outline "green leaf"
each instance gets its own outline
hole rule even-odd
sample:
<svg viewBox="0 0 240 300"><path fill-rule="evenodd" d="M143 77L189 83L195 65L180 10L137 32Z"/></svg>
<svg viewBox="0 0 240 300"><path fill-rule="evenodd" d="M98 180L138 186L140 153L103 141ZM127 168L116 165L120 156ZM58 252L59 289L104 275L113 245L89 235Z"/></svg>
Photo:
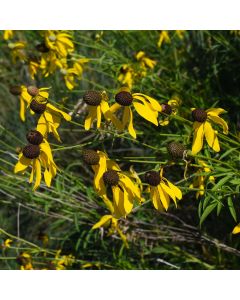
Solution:
<svg viewBox="0 0 240 300"><path fill-rule="evenodd" d="M227 200L229 210L235 222L237 222L236 210L235 210L232 200L231 196L229 196Z"/></svg>
<svg viewBox="0 0 240 300"><path fill-rule="evenodd" d="M223 207L223 204L219 201L217 204L217 216L219 216L221 211Z"/></svg>
<svg viewBox="0 0 240 300"><path fill-rule="evenodd" d="M215 208L218 204L218 202L213 202L215 203L210 204L204 211L200 219L200 227L204 221L207 217Z"/></svg>
<svg viewBox="0 0 240 300"><path fill-rule="evenodd" d="M229 181L232 176L232 175L232 174L225 177L220 180L219 181L212 189L212 191L216 191L217 190L228 181Z"/></svg>

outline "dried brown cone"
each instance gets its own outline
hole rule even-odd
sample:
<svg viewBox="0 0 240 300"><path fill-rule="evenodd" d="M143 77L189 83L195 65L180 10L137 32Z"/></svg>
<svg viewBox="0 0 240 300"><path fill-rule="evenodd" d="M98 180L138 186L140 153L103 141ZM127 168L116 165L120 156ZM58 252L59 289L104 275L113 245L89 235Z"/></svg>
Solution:
<svg viewBox="0 0 240 300"><path fill-rule="evenodd" d="M23 152L22 152L24 156L25 157L30 159L34 159L38 157L40 154L40 149L39 145L28 145L23 148Z"/></svg>
<svg viewBox="0 0 240 300"><path fill-rule="evenodd" d="M155 171L150 171L146 173L145 174L145 182L152 186L156 186L161 183L159 182L161 181L159 172Z"/></svg>
<svg viewBox="0 0 240 300"><path fill-rule="evenodd" d="M100 157L98 153L96 151L88 149L84 149L86 150L83 150L82 154L83 160L86 164L91 165L97 165L99 163Z"/></svg>
<svg viewBox="0 0 240 300"><path fill-rule="evenodd" d="M30 109L32 109L32 111L33 111L37 114L41 114L45 111L46 107L46 104L42 104L33 99L30 104Z"/></svg>
<svg viewBox="0 0 240 300"><path fill-rule="evenodd" d="M126 91L122 91L120 92L115 95L115 101L119 104L123 106L130 106L132 104L133 98L131 94L132 93L130 93Z"/></svg>
<svg viewBox="0 0 240 300"><path fill-rule="evenodd" d="M43 141L43 136L39 131L35 130L31 130L27 133L26 137L29 143L35 145L40 145Z"/></svg>
<svg viewBox="0 0 240 300"><path fill-rule="evenodd" d="M28 94L29 94L34 97L38 95L39 91L39 89L35 86L28 86L27 89Z"/></svg>
<svg viewBox="0 0 240 300"><path fill-rule="evenodd" d="M21 94L22 90L21 86L10 86L9 90L11 94L17 96Z"/></svg>
<svg viewBox="0 0 240 300"><path fill-rule="evenodd" d="M102 99L102 96L100 92L96 91L87 91L83 96L83 101L87 104L91 106L97 106L101 103Z"/></svg>
<svg viewBox="0 0 240 300"><path fill-rule="evenodd" d="M172 112L172 108L169 104L165 103L163 103L162 105L161 103L162 111L162 112L168 115L170 115Z"/></svg>
<svg viewBox="0 0 240 300"><path fill-rule="evenodd" d="M169 153L173 159L181 158L181 160L184 156L185 150L186 152L186 148L183 144L176 142L172 142L167 145L168 154Z"/></svg>
<svg viewBox="0 0 240 300"><path fill-rule="evenodd" d="M106 171L103 175L103 180L106 185L115 186L118 184L119 180L119 176L117 172L118 171L112 170L108 170L110 171Z"/></svg>
<svg viewBox="0 0 240 300"><path fill-rule="evenodd" d="M194 121L200 122L202 123L206 121L207 119L207 114L205 110L198 108L199 109L194 109L192 112L192 117Z"/></svg>

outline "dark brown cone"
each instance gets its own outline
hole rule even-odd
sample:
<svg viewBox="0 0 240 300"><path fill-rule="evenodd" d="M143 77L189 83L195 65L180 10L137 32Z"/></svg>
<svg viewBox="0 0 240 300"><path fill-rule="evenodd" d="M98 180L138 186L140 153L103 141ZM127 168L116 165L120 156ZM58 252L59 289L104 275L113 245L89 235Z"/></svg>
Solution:
<svg viewBox="0 0 240 300"><path fill-rule="evenodd" d="M167 145L167 149L169 154L171 155L173 159L181 158L182 159L184 154L184 150L185 152L186 150L185 146L180 143L176 142L171 142L171 143Z"/></svg>
<svg viewBox="0 0 240 300"><path fill-rule="evenodd" d="M145 182L152 186L158 186L156 185L160 184L160 176L159 172L154 171L150 171L146 173L145 174Z"/></svg>
<svg viewBox="0 0 240 300"><path fill-rule="evenodd" d="M32 159L37 158L40 154L40 149L39 145L28 145L23 148L23 155L27 158Z"/></svg>
<svg viewBox="0 0 240 300"><path fill-rule="evenodd" d="M82 157L83 155L83 160L86 164L91 165L96 165L98 164L100 159L99 155L96 151L92 150L91 150L85 149L87 150L83 150Z"/></svg>
<svg viewBox="0 0 240 300"><path fill-rule="evenodd" d="M117 172L118 171L112 170L108 170L110 171L106 171L103 175L103 180L106 185L114 186L118 184L119 180L119 176Z"/></svg>
<svg viewBox="0 0 240 300"><path fill-rule="evenodd" d="M20 95L22 91L21 86L11 86L9 89L9 90L11 94L16 96Z"/></svg>
<svg viewBox="0 0 240 300"><path fill-rule="evenodd" d="M206 121L207 117L207 112L206 114L205 110L201 109L196 109L192 111L192 117L194 121L200 122L202 123Z"/></svg>
<svg viewBox="0 0 240 300"><path fill-rule="evenodd" d="M45 111L46 107L46 104L41 104L36 101L37 100L32 100L30 106L31 109L37 114L41 114Z"/></svg>
<svg viewBox="0 0 240 300"><path fill-rule="evenodd" d="M101 103L102 97L101 93L97 91L87 91L83 96L83 101L87 104L91 106L97 106Z"/></svg>
<svg viewBox="0 0 240 300"><path fill-rule="evenodd" d="M169 115L172 113L172 108L169 104L165 103L164 102L161 106L162 108L162 112Z"/></svg>
<svg viewBox="0 0 240 300"><path fill-rule="evenodd" d="M122 91L120 92L115 95L115 101L119 104L123 106L130 106L132 104L133 98L131 94L132 93L130 93L126 91Z"/></svg>
<svg viewBox="0 0 240 300"><path fill-rule="evenodd" d="M45 53L49 52L49 49L43 41L42 43L41 43L37 45L36 44L36 48L39 52L43 53Z"/></svg>
<svg viewBox="0 0 240 300"><path fill-rule="evenodd" d="M28 86L27 89L28 94L29 94L34 97L35 96L37 96L39 92L39 89L37 87L33 86Z"/></svg>
<svg viewBox="0 0 240 300"><path fill-rule="evenodd" d="M31 130L27 133L26 137L29 143L35 145L39 145L41 144L43 140L43 136L39 131L35 130Z"/></svg>

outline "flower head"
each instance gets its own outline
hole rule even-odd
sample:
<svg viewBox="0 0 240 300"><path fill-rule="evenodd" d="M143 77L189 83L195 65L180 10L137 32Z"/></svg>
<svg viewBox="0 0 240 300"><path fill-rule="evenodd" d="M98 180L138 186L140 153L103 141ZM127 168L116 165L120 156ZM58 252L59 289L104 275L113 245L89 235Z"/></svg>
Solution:
<svg viewBox="0 0 240 300"><path fill-rule="evenodd" d="M161 104L162 110L161 115L160 113L161 119L159 122L159 123L161 126L165 126L169 124L169 120L171 115L176 115L178 111L178 107L180 106L181 102L179 98L175 96L176 97L172 97L168 102L164 103Z"/></svg>
<svg viewBox="0 0 240 300"><path fill-rule="evenodd" d="M157 62L156 61L151 59L147 57L144 51L140 51L136 54L136 58L140 63L141 67L145 68L143 69L148 68L153 69Z"/></svg>
<svg viewBox="0 0 240 300"><path fill-rule="evenodd" d="M129 64L125 64L121 66L119 73L120 73L118 77L118 81L124 86L129 87L127 88L132 89L134 77L134 70Z"/></svg>
<svg viewBox="0 0 240 300"><path fill-rule="evenodd" d="M171 39L170 39L168 31L163 30L160 32L159 39L157 45L159 48L161 47L163 43L171 43Z"/></svg>
<svg viewBox="0 0 240 300"><path fill-rule="evenodd" d="M55 177L57 171L57 167L53 160L53 158L50 146L46 139L44 138L40 132L36 130L31 130L33 131L28 132L27 137L29 144L23 148L22 152L19 155L19 159L14 169L14 174L19 172L24 173L26 169L30 166L32 167L31 175L30 176L29 183L32 183L35 175L35 183L33 189L34 191L40 186L41 178L42 180L41 166L45 168L44 175L45 182L48 187L51 185L52 178Z"/></svg>
<svg viewBox="0 0 240 300"><path fill-rule="evenodd" d="M11 51L12 59L13 57L13 61L15 64L18 59L23 62L27 60L27 56L25 52L26 43L22 41L17 41L19 42L12 42L8 43L8 46Z"/></svg>
<svg viewBox="0 0 240 300"><path fill-rule="evenodd" d="M145 182L150 185L149 186L150 192L150 197L152 201L155 208L160 211L167 210L169 206L170 202L170 197L174 202L177 207L177 200L183 199L182 198L182 194L181 190L169 181L164 177L162 176L163 170L161 168L160 172L152 171L147 172L145 175Z"/></svg>
<svg viewBox="0 0 240 300"><path fill-rule="evenodd" d="M88 108L88 116L86 117L84 127L85 125L85 130L89 130L96 119L97 123L97 128L100 128L101 124L102 116L103 115L106 120L107 121L111 121L114 125L117 128L121 128L121 124L119 120L114 116L109 109L108 100L108 99L107 95L105 91L101 92L95 91L87 91L83 96L83 101L87 104Z"/></svg>
<svg viewBox="0 0 240 300"><path fill-rule="evenodd" d="M100 151L96 151L95 155L99 157L99 161L95 164L90 164L94 172L94 186L96 191L103 200L115 218L119 218L125 216L131 212L133 208L134 200L136 200L140 203L142 201L141 194L140 190L137 184L124 172L120 168L117 163L109 159L105 153ZM109 200L108 191L111 191L113 201ZM97 162L96 158L94 162Z"/></svg>
<svg viewBox="0 0 240 300"><path fill-rule="evenodd" d="M194 121L193 126L194 133L192 149L192 154L194 155L201 151L203 144L204 135L208 144L214 151L219 152L220 148L217 135L217 131L212 128L212 123L214 123L222 126L224 134L228 134L228 125L223 119L219 117L219 114L226 112L224 109L218 108L211 108L205 111L205 110L198 108L197 109L193 108L192 111L192 116Z"/></svg>
<svg viewBox="0 0 240 300"><path fill-rule="evenodd" d="M13 30L4 30L3 37L4 40L8 40L12 38L14 33Z"/></svg>
<svg viewBox="0 0 240 300"><path fill-rule="evenodd" d="M134 93L132 94L128 88L122 88L115 96L116 103L110 107L110 111L113 113L117 112L119 109L123 108L122 125L123 130L126 126L130 134L133 138L136 138L136 132L133 126L133 115L132 111L131 106L133 106L138 114L146 120L158 126L158 112L162 111L161 105L159 104L157 100L153 99L153 98L141 93ZM121 130L121 128L118 129Z"/></svg>

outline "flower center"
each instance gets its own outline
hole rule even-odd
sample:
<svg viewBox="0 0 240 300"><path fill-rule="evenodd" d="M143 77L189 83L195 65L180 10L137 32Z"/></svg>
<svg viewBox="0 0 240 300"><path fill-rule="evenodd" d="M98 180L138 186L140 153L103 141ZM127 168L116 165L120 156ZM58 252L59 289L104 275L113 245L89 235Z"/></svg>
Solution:
<svg viewBox="0 0 240 300"><path fill-rule="evenodd" d="M87 149L85 150L83 150L82 157L83 155L83 160L86 164L91 165L96 165L98 164L100 159L99 155L96 151Z"/></svg>
<svg viewBox="0 0 240 300"><path fill-rule="evenodd" d="M106 185L114 186L118 184L119 180L119 176L117 172L118 171L112 170L108 170L110 171L106 171L103 175L103 180Z"/></svg>
<svg viewBox="0 0 240 300"><path fill-rule="evenodd" d="M39 145L28 145L23 148L23 155L27 158L32 159L37 158L40 154L40 149Z"/></svg>
<svg viewBox="0 0 240 300"><path fill-rule="evenodd" d="M83 96L83 101L87 104L91 106L98 106L100 104L102 100L102 96L100 92L96 91L87 91Z"/></svg>
<svg viewBox="0 0 240 300"><path fill-rule="evenodd" d="M182 159L185 151L186 151L186 150L185 146L177 142L172 142L167 145L168 154L169 153L172 157L173 159L180 158Z"/></svg>
<svg viewBox="0 0 240 300"><path fill-rule="evenodd" d="M31 102L30 107L32 110L33 111L37 114L41 114L45 111L46 107L46 104L42 104L37 101L34 98Z"/></svg>
<svg viewBox="0 0 240 300"><path fill-rule="evenodd" d="M9 89L9 90L11 94L16 96L21 94L22 91L21 86L11 86Z"/></svg>
<svg viewBox="0 0 240 300"><path fill-rule="evenodd" d="M115 101L119 104L123 106L130 106L132 104L133 98L131 94L132 93L130 93L126 91L122 91L120 92L115 95Z"/></svg>
<svg viewBox="0 0 240 300"><path fill-rule="evenodd" d="M154 171L150 171L146 173L145 174L145 182L152 186L158 186L156 185L160 184L161 179L160 178L159 172Z"/></svg>
<svg viewBox="0 0 240 300"><path fill-rule="evenodd" d="M202 123L206 121L207 117L207 112L206 114L205 110L201 109L196 109L192 111L192 117L194 121L200 122Z"/></svg>
<svg viewBox="0 0 240 300"><path fill-rule="evenodd" d="M169 115L172 113L172 108L169 104L165 103L164 102L161 106L162 108L162 112Z"/></svg>
<svg viewBox="0 0 240 300"><path fill-rule="evenodd" d="M28 94L29 94L34 97L35 96L37 96L39 92L39 89L37 87L33 86L28 86L27 89Z"/></svg>
<svg viewBox="0 0 240 300"><path fill-rule="evenodd" d="M26 137L29 143L34 145L38 145L42 143L43 139L43 136L39 131L35 130L31 130L27 133Z"/></svg>

